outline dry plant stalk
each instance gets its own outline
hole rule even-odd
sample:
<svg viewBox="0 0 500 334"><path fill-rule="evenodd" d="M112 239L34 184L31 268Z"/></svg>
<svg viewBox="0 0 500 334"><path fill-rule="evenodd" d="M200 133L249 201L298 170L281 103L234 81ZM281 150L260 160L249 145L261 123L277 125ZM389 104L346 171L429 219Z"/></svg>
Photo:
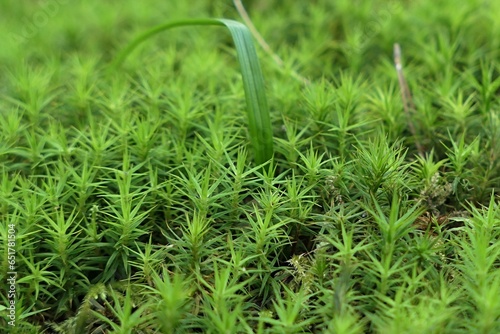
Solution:
<svg viewBox="0 0 500 334"><path fill-rule="evenodd" d="M242 0L234 0L233 2L237 11L255 39L265 52L272 58L279 68L284 69L285 65L283 61L277 54L272 51L270 47L256 28L253 24L248 14L241 1ZM300 75L296 72L292 70L291 73L292 76L305 84L309 84L310 82L308 79Z"/></svg>
<svg viewBox="0 0 500 334"><path fill-rule="evenodd" d="M395 67L397 72L399 84L401 92L404 110L408 120L408 125L411 133L414 138L417 149L420 156L424 158L424 152L423 148L418 140L416 136L416 132L415 127L412 121L412 115L416 110L409 88L404 76L402 67L401 56L401 50L400 46L397 42L394 46L394 59Z"/></svg>

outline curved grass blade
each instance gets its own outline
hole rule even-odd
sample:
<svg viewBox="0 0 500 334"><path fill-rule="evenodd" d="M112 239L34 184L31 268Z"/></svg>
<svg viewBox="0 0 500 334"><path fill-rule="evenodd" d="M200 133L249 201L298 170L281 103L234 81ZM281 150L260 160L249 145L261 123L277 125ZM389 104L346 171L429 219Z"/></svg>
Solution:
<svg viewBox="0 0 500 334"><path fill-rule="evenodd" d="M111 70L115 70L137 46L151 37L163 31L173 28L183 26L213 25L220 26L225 26L230 32L234 42L241 71L246 99L249 131L251 143L254 151L255 162L260 165L270 160L273 156L273 140L271 123L269 110L265 93L263 77L256 51L253 43L251 34L246 26L236 21L224 19L198 19L194 20L185 20L169 22L152 28L136 38L123 50L118 55L111 65Z"/></svg>

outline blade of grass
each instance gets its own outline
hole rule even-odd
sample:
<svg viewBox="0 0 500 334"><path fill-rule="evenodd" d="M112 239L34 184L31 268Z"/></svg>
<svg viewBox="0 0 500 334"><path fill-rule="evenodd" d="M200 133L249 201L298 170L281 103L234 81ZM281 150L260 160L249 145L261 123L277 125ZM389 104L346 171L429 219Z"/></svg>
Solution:
<svg viewBox="0 0 500 334"><path fill-rule="evenodd" d="M184 26L205 26L210 25L221 26L225 26L230 32L234 42L241 71L246 99L250 139L254 150L255 162L260 165L270 160L273 156L273 139L270 116L269 110L265 93L264 82L262 73L256 51L252 41L252 35L246 26L236 21L224 19L193 19L168 22L164 24L156 26L145 32L132 41L127 47L120 52L111 64L110 71L115 72L125 59L137 46L151 37L161 32L172 28Z"/></svg>

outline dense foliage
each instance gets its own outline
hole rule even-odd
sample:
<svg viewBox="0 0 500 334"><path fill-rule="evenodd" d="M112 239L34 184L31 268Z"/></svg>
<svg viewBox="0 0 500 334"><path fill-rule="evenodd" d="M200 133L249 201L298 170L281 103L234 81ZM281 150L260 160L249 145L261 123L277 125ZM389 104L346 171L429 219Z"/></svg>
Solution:
<svg viewBox="0 0 500 334"><path fill-rule="evenodd" d="M242 18L231 1L62 1L26 2L3 0L0 15L0 30L3 40L0 50L0 267L0 328L20 333L500 333L500 100L500 2L483 0L348 1L247 1L244 6L275 58L256 45L263 72L274 137L274 160L257 166L241 74L232 36L220 27L187 27L166 31L141 44L115 72L109 73L109 63L135 36L156 25L180 18ZM403 68L415 107L410 114L405 113L393 57L393 43L401 44ZM9 276L16 271L15 327L9 326Z"/></svg>

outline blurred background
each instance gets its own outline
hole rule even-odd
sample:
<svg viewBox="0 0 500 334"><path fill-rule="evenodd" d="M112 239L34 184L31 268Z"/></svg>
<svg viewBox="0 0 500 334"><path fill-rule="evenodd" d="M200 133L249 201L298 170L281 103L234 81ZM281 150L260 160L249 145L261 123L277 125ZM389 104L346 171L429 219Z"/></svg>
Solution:
<svg viewBox="0 0 500 334"><path fill-rule="evenodd" d="M471 47L478 57L491 53L498 54L500 26L498 18L500 11L500 2L483 0L452 1L448 0L414 0L410 1L366 0L348 1L344 0L288 1L256 0L243 2L255 25L271 47L285 62L307 76L319 76L347 68L363 70L380 63L380 56L386 58L392 54L392 44L397 41L402 45L403 51L410 59L415 50L428 49L430 53L440 50L443 61L447 61L451 51L455 60L467 63L473 59L459 59L461 54L468 54ZM23 59L34 62L41 57L63 57L83 51L108 60L116 50L138 33L150 27L170 20L186 18L217 17L240 19L232 1L195 1L185 2L144 0L100 1L96 0L80 1L54 0L32 1L2 0L0 4L0 32L3 37L0 52L0 64L8 66ZM157 45L150 48L161 48L163 42L176 39L178 43L191 44L190 35L201 36L208 40L215 40L214 34L203 32L211 29L185 29L172 35L159 37ZM462 44L455 45L459 40L468 41ZM223 31L219 31L224 37L228 38Z"/></svg>

